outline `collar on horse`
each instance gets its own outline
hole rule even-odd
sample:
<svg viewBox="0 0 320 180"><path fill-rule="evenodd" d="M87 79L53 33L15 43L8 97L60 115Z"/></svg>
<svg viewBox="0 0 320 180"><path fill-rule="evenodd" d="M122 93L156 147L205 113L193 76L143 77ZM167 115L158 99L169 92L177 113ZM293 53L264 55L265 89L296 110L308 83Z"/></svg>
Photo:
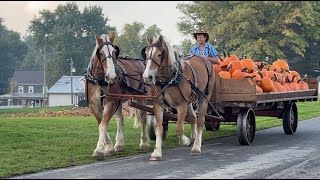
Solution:
<svg viewBox="0 0 320 180"><path fill-rule="evenodd" d="M160 86L162 89L167 86L169 87L170 86L175 86L180 84L183 78L183 73L181 63L180 61L176 61L175 63L177 64L178 68L174 68L174 69L169 81L163 81L156 79L156 85Z"/></svg>

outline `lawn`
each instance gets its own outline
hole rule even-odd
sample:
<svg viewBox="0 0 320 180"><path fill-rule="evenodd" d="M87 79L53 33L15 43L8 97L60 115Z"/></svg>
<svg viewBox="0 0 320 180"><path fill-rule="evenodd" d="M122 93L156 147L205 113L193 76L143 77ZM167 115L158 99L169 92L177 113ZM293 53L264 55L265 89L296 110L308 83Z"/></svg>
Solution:
<svg viewBox="0 0 320 180"><path fill-rule="evenodd" d="M4 178L16 175L63 167L92 163L96 161L91 156L98 140L98 130L96 121L93 116L89 117L69 117L28 117L0 118L0 178ZM125 121L125 152L118 153L114 156L105 158L106 161L111 158L115 158L143 153L152 153L155 141L150 142L151 148L147 151L142 151L138 150L140 133L140 129L133 128L133 119L128 117ZM312 102L297 103L299 116L300 121L320 116L320 101ZM215 132L207 131L203 132L204 140L210 140L219 137L234 135L236 134L236 126L232 125L221 125L220 130ZM257 130L268 128L276 126L282 125L281 119L266 117L257 117ZM167 139L163 143L163 149L173 148L178 146L178 141L175 132L175 123L170 123ZM108 129L110 136L114 143L116 128L116 120L113 118ZM186 135L190 136L190 125L186 123L185 127Z"/></svg>

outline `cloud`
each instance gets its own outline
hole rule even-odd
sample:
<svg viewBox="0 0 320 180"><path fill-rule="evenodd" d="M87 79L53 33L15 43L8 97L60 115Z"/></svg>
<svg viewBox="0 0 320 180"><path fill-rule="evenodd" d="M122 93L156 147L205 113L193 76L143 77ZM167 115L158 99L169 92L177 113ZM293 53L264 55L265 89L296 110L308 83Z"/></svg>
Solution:
<svg viewBox="0 0 320 180"><path fill-rule="evenodd" d="M39 11L44 10L42 9L47 9L51 11L55 9L59 4L64 4L68 2L69 1L29 1L24 8L24 11L30 14L34 15L38 15Z"/></svg>

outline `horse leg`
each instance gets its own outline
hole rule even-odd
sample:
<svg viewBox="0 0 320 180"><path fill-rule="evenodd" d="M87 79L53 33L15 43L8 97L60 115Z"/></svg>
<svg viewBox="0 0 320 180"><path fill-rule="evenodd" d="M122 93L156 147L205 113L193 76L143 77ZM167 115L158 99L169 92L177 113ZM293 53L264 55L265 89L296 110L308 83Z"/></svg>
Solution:
<svg viewBox="0 0 320 180"><path fill-rule="evenodd" d="M203 100L199 100L199 112L197 122L197 135L194 142L193 147L191 150L191 155L196 155L201 154L201 149L202 137L202 133L205 121L205 115L207 111L208 104L207 101Z"/></svg>
<svg viewBox="0 0 320 180"><path fill-rule="evenodd" d="M146 150L149 149L150 145L149 144L149 136L147 132L147 125L146 127L147 119L147 115L146 111L141 110L137 108L133 108L135 109L135 119L136 117L138 122L139 121L141 125L141 135L139 148L142 150ZM142 104L146 104L146 101L144 100L137 100L138 103Z"/></svg>
<svg viewBox="0 0 320 180"><path fill-rule="evenodd" d="M191 126L191 131L192 129L191 136L191 144L193 144L196 136L197 134L196 118L196 113L194 109L192 104L191 103L188 105L188 109L187 114L189 118Z"/></svg>
<svg viewBox="0 0 320 180"><path fill-rule="evenodd" d="M151 156L150 160L162 160L162 143L163 127L162 122L163 124L163 116L164 108L163 104L161 104L154 102L153 105L153 109L155 116L156 120L155 127L156 141L155 148Z"/></svg>
<svg viewBox="0 0 320 180"><path fill-rule="evenodd" d="M191 141L190 140L189 138L184 135L184 122L187 112L188 104L186 103L181 103L177 108L178 119L177 121L176 134L179 140L179 144L185 146L190 146Z"/></svg>
<svg viewBox="0 0 320 180"><path fill-rule="evenodd" d="M116 142L114 146L114 150L117 152L125 150L124 149L124 118L122 112L122 105L120 105L115 114L116 115L117 127L116 140L115 138Z"/></svg>
<svg viewBox="0 0 320 180"><path fill-rule="evenodd" d="M117 109L117 103L113 102L107 102L105 105L103 113L103 117L101 122L99 125L99 140L98 140L96 148L92 156L96 157L99 159L105 155L112 155L113 151L114 151L113 146L113 144L108 133L107 132L107 128L111 118L115 110L116 107Z"/></svg>

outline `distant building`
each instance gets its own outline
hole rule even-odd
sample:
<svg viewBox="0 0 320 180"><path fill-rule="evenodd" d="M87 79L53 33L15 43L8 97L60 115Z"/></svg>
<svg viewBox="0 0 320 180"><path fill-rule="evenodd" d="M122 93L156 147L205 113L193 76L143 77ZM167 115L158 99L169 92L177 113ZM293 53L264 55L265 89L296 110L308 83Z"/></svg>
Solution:
<svg viewBox="0 0 320 180"><path fill-rule="evenodd" d="M43 71L23 71L17 70L14 74L13 79L11 82L11 92L7 94L1 95L0 96L0 104L6 106L19 106L26 107L24 106L32 107L36 106L40 107L44 106L45 102L44 90Z"/></svg>
<svg viewBox="0 0 320 180"><path fill-rule="evenodd" d="M85 93L84 89L85 85L85 81L84 76L72 76L73 91L71 95L71 76L63 76L47 91L48 97L48 106L59 106L74 105L78 105L79 101L85 99Z"/></svg>

